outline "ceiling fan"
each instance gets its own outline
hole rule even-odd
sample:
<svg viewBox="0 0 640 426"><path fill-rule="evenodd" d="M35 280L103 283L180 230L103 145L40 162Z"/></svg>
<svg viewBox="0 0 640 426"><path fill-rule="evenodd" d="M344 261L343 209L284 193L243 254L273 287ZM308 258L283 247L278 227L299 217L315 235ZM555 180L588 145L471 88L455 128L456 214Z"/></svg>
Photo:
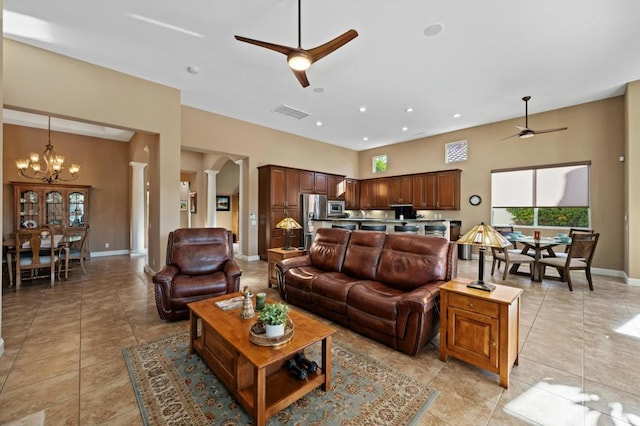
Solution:
<svg viewBox="0 0 640 426"><path fill-rule="evenodd" d="M352 29L326 43L308 50L301 48L301 15L300 0L298 0L298 48L274 44L235 35L235 39L269 49L286 55L288 63L297 79L304 88L310 85L305 72L312 63L316 62L344 45L358 36L358 32Z"/></svg>
<svg viewBox="0 0 640 426"><path fill-rule="evenodd" d="M553 128L555 129L536 130L530 129L528 125L528 102L531 98L531 96L526 96L521 99L525 102L525 127L515 126L521 131L502 140L517 136L521 138L530 138L537 134L547 133L560 131L567 130L569 127Z"/></svg>

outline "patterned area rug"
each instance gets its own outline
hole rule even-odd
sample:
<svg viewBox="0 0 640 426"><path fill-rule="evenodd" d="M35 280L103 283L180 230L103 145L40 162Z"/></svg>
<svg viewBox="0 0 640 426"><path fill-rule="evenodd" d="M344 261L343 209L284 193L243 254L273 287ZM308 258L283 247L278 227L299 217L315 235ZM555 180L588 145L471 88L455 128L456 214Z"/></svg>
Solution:
<svg viewBox="0 0 640 426"><path fill-rule="evenodd" d="M436 391L350 347L334 337L332 341L332 389L324 393L319 387L269 419L266 425L406 425L416 422L432 403L437 395ZM212 373L198 355L189 353L188 332L149 343L123 349L123 353L145 425L252 425L252 420L245 412L243 408ZM305 355L311 360L319 360L320 344L306 350Z"/></svg>

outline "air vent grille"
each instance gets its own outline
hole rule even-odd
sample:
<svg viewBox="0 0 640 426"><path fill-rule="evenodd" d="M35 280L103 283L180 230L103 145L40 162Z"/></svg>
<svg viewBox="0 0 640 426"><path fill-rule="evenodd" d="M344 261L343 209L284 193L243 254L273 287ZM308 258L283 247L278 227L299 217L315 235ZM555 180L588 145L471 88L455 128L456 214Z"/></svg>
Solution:
<svg viewBox="0 0 640 426"><path fill-rule="evenodd" d="M271 111L273 112L285 115L289 117L297 119L301 119L306 117L310 115L310 114L304 112L288 106L284 105L280 105Z"/></svg>

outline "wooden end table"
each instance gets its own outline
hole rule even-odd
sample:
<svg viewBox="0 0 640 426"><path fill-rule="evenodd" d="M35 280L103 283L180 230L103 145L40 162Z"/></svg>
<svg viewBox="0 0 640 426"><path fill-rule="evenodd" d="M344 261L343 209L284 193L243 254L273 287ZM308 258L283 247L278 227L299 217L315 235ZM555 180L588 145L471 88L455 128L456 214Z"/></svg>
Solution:
<svg viewBox="0 0 640 426"><path fill-rule="evenodd" d="M500 375L499 384L508 389L509 375L513 365L518 365L519 339L519 329L522 289L495 284L496 288L490 292L465 287L473 280L455 279L440 286L440 309L441 315L440 338L440 361L446 361L451 356Z"/></svg>
<svg viewBox="0 0 640 426"><path fill-rule="evenodd" d="M268 250L268 271L269 269L268 278L268 287L270 288L273 286L277 287L277 276L275 268L275 264L279 261L285 259L300 256L307 254L307 250L301 250L297 248L293 248L289 250L287 250L280 248L273 248Z"/></svg>
<svg viewBox="0 0 640 426"><path fill-rule="evenodd" d="M291 309L289 315L295 326L293 338L281 347L258 346L249 341L249 328L256 322L257 317L245 320L240 318L241 308L224 311L215 305L215 301L241 296L240 292L188 304L190 311L190 352L197 352L225 386L236 398L259 426L264 425L267 419L319 386L325 391L331 389L331 337L336 330L314 319ZM286 362L315 342L322 342L322 353L319 371L303 380L294 377L285 367ZM200 321L200 334L197 330ZM267 303L275 301L267 299Z"/></svg>

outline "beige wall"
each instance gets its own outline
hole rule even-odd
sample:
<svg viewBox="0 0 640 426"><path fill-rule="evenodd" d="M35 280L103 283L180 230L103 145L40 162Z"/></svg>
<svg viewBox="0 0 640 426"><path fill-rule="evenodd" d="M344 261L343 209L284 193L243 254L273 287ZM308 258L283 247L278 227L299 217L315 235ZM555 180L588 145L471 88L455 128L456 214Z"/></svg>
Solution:
<svg viewBox="0 0 640 426"><path fill-rule="evenodd" d="M130 198L129 143L52 131L51 141L57 153L65 156L65 163L76 163L81 166L79 178L70 184L91 185L87 223L91 226L90 252L129 250ZM5 235L15 231L13 203L13 187L9 182L16 181L33 181L18 175L15 165L16 158L27 158L30 152L42 153L47 141L47 130L4 124L4 134L7 141L3 150L3 228ZM109 243L109 248L105 248L105 243Z"/></svg>
<svg viewBox="0 0 640 426"><path fill-rule="evenodd" d="M601 235L594 263L595 267L618 270L623 270L624 250L623 246L624 184L624 163L619 162L619 157L624 151L624 96L608 99L530 116L529 122L533 128L542 129L569 126L567 131L538 135L531 139L501 139L518 131L515 126L523 124L521 118L491 124L360 152L359 159L361 178L378 177L371 172L371 157L380 154L388 154L388 170L386 175L393 175L458 168L462 169L461 180L461 211L444 212L445 217L463 220L462 232L469 230L472 225L483 221L491 223L491 188L490 171L494 169L591 160L591 215L592 225ZM460 140L468 140L468 161L444 164L444 144ZM470 205L467 200L472 193L482 196L482 203L475 207Z"/></svg>
<svg viewBox="0 0 640 426"><path fill-rule="evenodd" d="M626 101L625 156L625 192L627 196L625 202L624 219L626 232L624 242L626 248L625 253L625 270L628 276L634 278L640 282L640 244L640 80L627 85Z"/></svg>
<svg viewBox="0 0 640 426"><path fill-rule="evenodd" d="M147 81L7 39L3 39L3 69L2 82L4 94L4 105L13 108L53 115L78 120L158 134L159 143L150 147L149 158L150 162L149 263L151 269L159 269L164 263L167 235L179 222L179 162L175 160L180 157L180 94L178 90Z"/></svg>
<svg viewBox="0 0 640 426"><path fill-rule="evenodd" d="M300 137L194 108L182 106L182 141L183 147L194 151L223 153L232 158L244 158L244 167L247 178L243 181L246 191L241 188L240 193L245 205L245 212L258 214L258 178L257 167L267 164L274 164L346 175L355 177L357 173L358 153L347 149ZM249 224L248 213L241 216L241 229L249 230L241 235L244 255L257 256L257 225Z"/></svg>

